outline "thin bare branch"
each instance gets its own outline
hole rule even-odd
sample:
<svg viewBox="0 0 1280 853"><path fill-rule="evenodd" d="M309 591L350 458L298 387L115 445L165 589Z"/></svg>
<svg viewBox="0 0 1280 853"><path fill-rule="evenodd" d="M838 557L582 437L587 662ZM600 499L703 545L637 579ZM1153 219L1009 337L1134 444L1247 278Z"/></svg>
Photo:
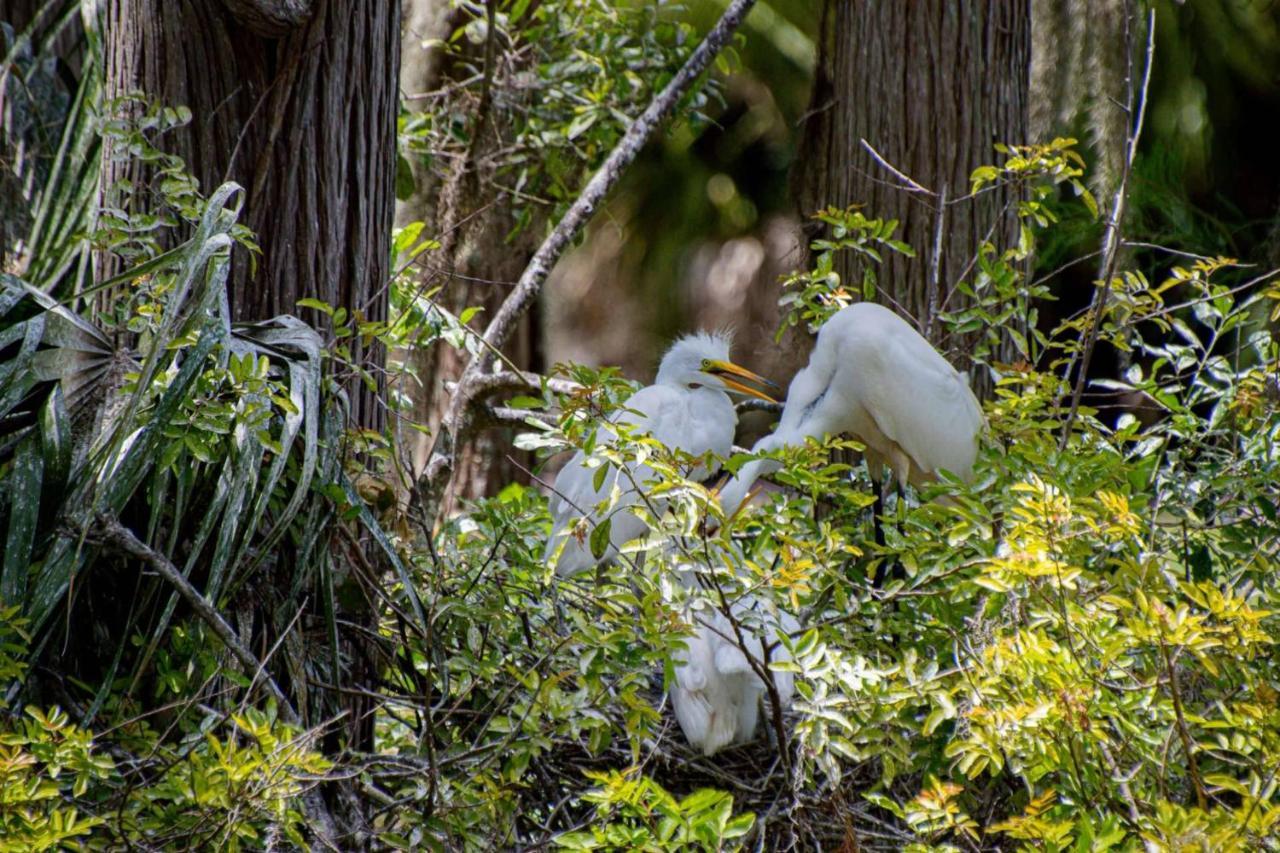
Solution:
<svg viewBox="0 0 1280 853"><path fill-rule="evenodd" d="M543 383L553 392L561 394L572 394L582 389L581 385L572 381L542 376L538 374L525 371L506 371L498 373L481 375L474 379L469 390L474 399L518 391L532 391L541 392ZM446 383L446 389L452 393L459 387L461 383Z"/></svg>
<svg viewBox="0 0 1280 853"><path fill-rule="evenodd" d="M860 142L862 146L878 164L895 176L905 185L904 190L911 192L921 193L931 196L936 196L936 193L924 187L888 162L864 137Z"/></svg>
<svg viewBox="0 0 1280 853"><path fill-rule="evenodd" d="M780 415L783 408L783 404L779 402L772 402L760 399L751 398L737 401L735 405L736 412L740 415L744 413L757 411Z"/></svg>
<svg viewBox="0 0 1280 853"><path fill-rule="evenodd" d="M1079 370L1072 393L1069 411L1064 421L1059 449L1066 449L1072 424L1077 414L1093 351L1096 345L1103 313L1109 300L1118 254L1122 239L1120 228L1127 196L1127 188L1144 122L1153 62L1155 26L1155 10L1151 9L1148 15L1148 31L1144 75L1137 97L1136 119L1128 139L1124 168L1108 214L1099 273L1101 284L1095 294L1085 342L1081 353ZM1065 375L1069 380L1074 357ZM1133 114L1132 104L1128 110Z"/></svg>
<svg viewBox="0 0 1280 853"><path fill-rule="evenodd" d="M936 215L934 237L930 262L930 273L928 283L928 308L923 330L925 339L936 343L933 333L942 302L941 289L941 259L946 218L947 202L946 189L944 185L940 195Z"/></svg>

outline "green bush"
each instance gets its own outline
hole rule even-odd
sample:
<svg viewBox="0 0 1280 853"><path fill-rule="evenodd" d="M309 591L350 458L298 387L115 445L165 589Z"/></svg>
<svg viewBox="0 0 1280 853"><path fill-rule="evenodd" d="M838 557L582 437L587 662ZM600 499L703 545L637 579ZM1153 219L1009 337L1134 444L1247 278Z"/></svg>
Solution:
<svg viewBox="0 0 1280 853"><path fill-rule="evenodd" d="M406 844L501 846L550 839L577 849L732 847L745 841L833 845L847 839L924 850L998 845L1028 849L1259 849L1280 846L1280 704L1277 700L1277 440L1280 436L1277 348L1265 322L1280 293L1240 281L1239 265L1223 258L1176 266L1154 285L1138 270L1119 270L1099 323L1099 344L1135 354L1124 380L1097 382L1073 416L1064 368L1078 358L1086 316L1047 333L1025 323L1044 291L1027 285L1024 261L1054 219L1047 206L1056 185L1067 184L1092 210L1069 139L1051 145L1008 149L1005 164L975 173L975 182L1016 181L1027 191L1019 245L985 248L967 288L974 306L943 318L955 331L984 330L974 355L998 379L975 483L945 481L890 503L885 546L875 544L870 525L871 485L862 470L828 456L847 441L784 450L777 480L791 489L769 506L722 519L712 492L680 478L680 459L640 435L597 444L594 427L627 391L606 374L574 369L582 390L565 399L555 428L531 416L522 445L544 451L586 448L604 465L642 458L665 477L653 491L672 507L630 551L646 558L571 582L555 581L540 557L547 523L542 498L516 485L449 522L431 549L412 552L433 635L413 649L414 671L435 698L428 719L396 719L382 729L381 747L439 768L428 785L399 771L369 775L392 798L419 797L423 812L388 812L386 827ZM685 601L698 596L727 614L738 595L797 614L807 630L787 640L799 693L779 750L764 731L759 743L707 759L692 754L660 707L672 649L687 633ZM875 275L869 240L891 240L892 226L852 212L823 214L847 236L817 247L817 271L794 279L793 320L815 326L853 295L822 271L825 252L859 250ZM1110 417L1088 404L1107 391L1132 395L1147 411ZM1007 334L1017 334L1018 365L988 361ZM886 561L899 564L906 575L879 590L869 581ZM708 581L690 593L676 578L692 566ZM712 843L698 833L716 820L735 829Z"/></svg>

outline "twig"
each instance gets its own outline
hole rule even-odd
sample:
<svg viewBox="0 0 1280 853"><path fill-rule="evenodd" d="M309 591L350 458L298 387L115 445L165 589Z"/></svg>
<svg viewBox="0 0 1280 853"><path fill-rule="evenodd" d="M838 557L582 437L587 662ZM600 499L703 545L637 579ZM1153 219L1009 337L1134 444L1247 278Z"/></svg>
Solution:
<svg viewBox="0 0 1280 853"><path fill-rule="evenodd" d="M930 261L930 277L928 283L928 312L925 320L924 337L932 343L936 343L933 334L934 325L940 309L941 299L941 259L946 213L946 190L945 185L940 194L936 217L932 254Z"/></svg>
<svg viewBox="0 0 1280 853"><path fill-rule="evenodd" d="M228 649L253 676L255 680L260 676L278 703L285 721L293 725L300 725L300 718L285 695L261 663L240 641L231 627L207 598L194 588L168 558L146 545L115 518L101 512L97 517L97 531L103 543L117 551L145 562L175 588L202 620L206 622Z"/></svg>
<svg viewBox="0 0 1280 853"><path fill-rule="evenodd" d="M649 138L728 41L756 0L733 0L719 21L674 77L632 124L612 152L556 227L539 248L520 277L516 289L500 307L484 333L485 341L499 349L510 335L515 319L530 306L555 263L586 224L598 206L638 155ZM482 356L471 360L463 380L480 373L487 359Z"/></svg>
<svg viewBox="0 0 1280 853"><path fill-rule="evenodd" d="M1198 808L1205 812L1208 808L1207 797L1197 761L1195 743L1190 735L1186 721L1175 667L1163 636L1159 638L1161 652L1169 680L1169 684L1176 720L1176 727L1187 758L1189 772L1195 791Z"/></svg>
<svg viewBox="0 0 1280 853"><path fill-rule="evenodd" d="M545 425L554 425L555 417L546 413L533 410L499 406L484 406L477 410L477 419L478 425L491 428L511 426L520 427L526 427L530 426L529 420L533 420Z"/></svg>
<svg viewBox="0 0 1280 853"><path fill-rule="evenodd" d="M542 376L538 374L525 371L505 371L500 373L479 375L472 381L469 392L474 399L515 391L541 391L543 383L553 392L561 394L572 394L581 390L583 386L573 381ZM460 383L447 382L445 388L453 394L460 387Z"/></svg>
<svg viewBox="0 0 1280 853"><path fill-rule="evenodd" d="M936 193L924 187L888 162L864 137L859 142L877 163L891 173L906 185L905 190L909 192L916 192L936 197Z"/></svg>
<svg viewBox="0 0 1280 853"><path fill-rule="evenodd" d="M1124 240L1122 244L1125 248L1141 248L1153 250L1176 256L1197 260L1209 261L1214 260L1214 256L1204 255L1149 242ZM1230 265L1236 268L1250 268L1258 266L1252 263L1241 263L1237 262Z"/></svg>
<svg viewBox="0 0 1280 853"><path fill-rule="evenodd" d="M1121 239L1120 226L1127 195L1127 187L1143 126L1153 62L1155 13L1154 7L1148 14L1148 34L1144 75L1138 99L1136 120L1128 140L1124 168L1108 214L1099 274L1101 285L1095 294L1086 338L1080 358L1080 365L1067 416L1064 420L1059 450L1065 449L1069 439L1071 427L1078 410L1093 351L1096 344L1104 310L1109 299ZM1075 361L1074 356L1066 374L1068 380Z"/></svg>
<svg viewBox="0 0 1280 853"><path fill-rule="evenodd" d="M756 0L733 0L720 19L674 77L632 124L558 224L538 249L522 274L516 287L495 313L483 336L488 351L499 350L512 333L516 321L532 304L553 267L642 150L643 146L732 36ZM422 492L434 501L444 480L453 467L453 459L461 444L457 439L471 399L471 386L484 371L490 359L490 352L482 351L472 357L451 399L442 427L437 433L423 478L426 482Z"/></svg>
<svg viewBox="0 0 1280 853"><path fill-rule="evenodd" d="M735 402L735 410L740 415L747 412L753 412L757 411L780 415L783 409L783 404L779 402L772 402L760 399L749 398Z"/></svg>
<svg viewBox="0 0 1280 853"><path fill-rule="evenodd" d="M1137 804L1127 780L1121 773L1117 764L1110 750L1105 741L1099 741L1099 748L1105 764L1110 775L1117 783L1120 794L1125 803L1131 826L1136 830L1141 827L1141 816Z"/></svg>
<svg viewBox="0 0 1280 853"><path fill-rule="evenodd" d="M1145 321L1161 317L1192 306L1248 290L1275 277L1280 274L1280 268L1275 268L1261 275L1226 290L1215 292L1211 294L1164 307L1149 314L1141 315L1138 319Z"/></svg>

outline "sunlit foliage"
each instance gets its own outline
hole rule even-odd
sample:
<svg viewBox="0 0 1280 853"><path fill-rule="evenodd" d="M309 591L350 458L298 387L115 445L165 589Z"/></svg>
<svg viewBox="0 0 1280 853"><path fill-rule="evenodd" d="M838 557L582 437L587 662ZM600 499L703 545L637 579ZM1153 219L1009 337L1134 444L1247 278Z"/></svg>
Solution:
<svg viewBox="0 0 1280 853"><path fill-rule="evenodd" d="M222 297L231 248L255 245L237 221L239 187L198 187L155 143L185 112L129 99L104 106L99 133L157 172L154 184L115 190L146 195L144 212L83 217L86 180L53 199L71 200L59 241L28 244L23 277L5 274L0 302L1 530L0 684L9 703L0 724L0 851L68 847L273 848L316 844L319 789L353 791L367 807L359 841L375 848L792 849L1271 849L1280 846L1280 592L1280 469L1280 289L1234 259L1169 253L1157 270L1121 260L1100 306L1045 329L1037 313L1054 295L1030 267L1037 248L1072 215L1097 217L1072 140L996 149L1001 161L973 173L973 191L1008 182L1023 191L1016 245L984 245L961 287L971 306L934 317L947 334L977 336L956 363L995 378L975 483L941 482L888 500L883 545L873 536L871 479L832 450L858 449L841 437L778 452L780 493L725 519L711 485L683 480L689 461L637 433L599 429L633 387L613 371L563 365L557 378L504 403L528 427L519 444L543 457L580 448L602 469L640 459L660 475L638 511L652 530L617 564L562 582L542 558L549 522L543 488L515 484L432 527L401 497L408 480L386 435L344 435L336 371L362 371L343 344L358 336L393 346L474 347L468 315L437 311L429 294L399 292L397 317L373 325L346 307L304 302L333 321L329 344L296 319L233 327ZM457 35L540 52L531 69L489 80L510 95L531 73L542 91L498 175L554 207L573 197L564 175L594 161L688 45L688 30L637 5L514 2ZM687 747L665 704L674 653L692 632L692 614L711 607L741 627L784 611L803 625L760 662L797 675L797 700L786 714L771 694L756 742L705 759ZM783 291L788 324L812 332L842 304L878 295L880 252L912 253L874 211L826 210L817 215L835 231ZM321 738L342 724L316 696L322 688L367 698L373 752L321 751ZM1100 345L1129 355L1123 375L1091 383L1079 407L1068 405L1092 328ZM164 581L103 541L102 517L127 518L155 564L173 565L186 586ZM453 152L469 143L447 111L405 120L405 143ZM263 643L261 670L243 665L192 596ZM378 616L367 647L339 643L339 602L364 599ZM90 648L80 669L49 673L43 663L72 640ZM92 582L113 586L119 614L77 610ZM401 263L435 245L419 224L391 247ZM836 252L857 252L865 277L844 283L830 273ZM339 684L348 663L371 647L368 685ZM110 252L124 272L95 281L91 251ZM114 397L97 419L80 415L89 390ZM343 549L356 569L339 575L329 549ZM284 682L300 707L281 706L273 678ZM110 347L108 332L131 336L127 351ZM992 357L1010 339L1017 361ZM87 297L115 292L103 311ZM660 73L633 72L649 56Z"/></svg>

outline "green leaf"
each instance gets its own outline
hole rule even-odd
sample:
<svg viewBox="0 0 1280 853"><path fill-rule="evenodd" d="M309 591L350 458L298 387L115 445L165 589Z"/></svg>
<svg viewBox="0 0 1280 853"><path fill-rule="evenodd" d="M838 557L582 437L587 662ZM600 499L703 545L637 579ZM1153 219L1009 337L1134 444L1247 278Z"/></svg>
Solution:
<svg viewBox="0 0 1280 853"><path fill-rule="evenodd" d="M303 298L296 301L296 305L301 308L310 308L319 311L327 316L332 317L334 313L333 307L323 300L312 298Z"/></svg>
<svg viewBox="0 0 1280 853"><path fill-rule="evenodd" d="M42 515L50 517L61 503L66 490L72 464L72 439L70 422L60 385L55 385L41 410L40 417L40 441L44 467L42 490Z"/></svg>
<svg viewBox="0 0 1280 853"><path fill-rule="evenodd" d="M598 120L601 114L598 110L590 109L575 116L570 123L565 133L566 138L570 140L574 140L594 125Z"/></svg>
<svg viewBox="0 0 1280 853"><path fill-rule="evenodd" d="M416 185L411 164L403 155L398 155L396 159L395 192L397 200L406 201L412 197L416 190Z"/></svg>
<svg viewBox="0 0 1280 853"><path fill-rule="evenodd" d="M595 526L590 535L589 542L590 551L597 560L602 559L610 545L611 518L605 518Z"/></svg>
<svg viewBox="0 0 1280 853"><path fill-rule="evenodd" d="M31 552L40 511L42 482L45 468L44 457L39 448L39 436L33 432L27 435L18 446L14 457L12 470L6 480L9 519L2 565L0 569L0 605L24 603L28 570L31 560Z"/></svg>

